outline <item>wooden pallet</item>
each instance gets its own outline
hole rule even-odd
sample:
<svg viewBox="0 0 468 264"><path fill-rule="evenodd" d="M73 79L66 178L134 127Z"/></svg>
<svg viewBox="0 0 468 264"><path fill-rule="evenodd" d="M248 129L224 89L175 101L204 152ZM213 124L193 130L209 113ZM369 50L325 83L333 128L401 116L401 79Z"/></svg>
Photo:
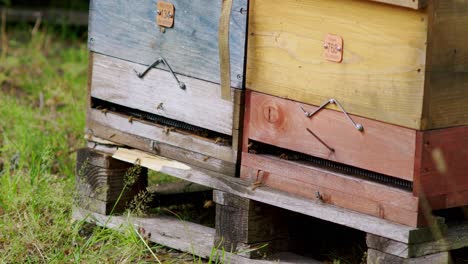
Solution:
<svg viewBox="0 0 468 264"><path fill-rule="evenodd" d="M228 254L237 263L249 262L244 257L257 257L264 254L274 255L288 248L287 230L284 230L284 219L280 216L286 214L276 211L285 209L342 225L368 233L369 263L388 263L383 261L401 261L399 263L424 263L428 258L440 260L449 258L448 251L468 246L468 236L458 236L466 231L466 225L447 226L440 218L436 218L431 228L414 228L331 205L311 199L303 198L262 186L254 187L253 182L224 175L148 153L115 145L107 141L101 141L95 138L89 145L94 147L94 151L121 161L131 164L138 162L142 167L163 172L181 179L215 189L214 200L217 205L216 230L164 218L143 219L133 218L131 222L152 232L152 241L205 257L209 255L214 245L221 245L225 250L235 252L247 250L249 252L242 257ZM76 209L74 218L104 224L108 217L103 213L90 212L83 209ZM123 222L127 221L125 217L111 217L109 227L118 229ZM268 250L257 252L248 250L254 248L264 241L270 241ZM169 225L189 227L190 233L180 234L182 228L170 228ZM191 246L193 241L197 241L206 233L205 242L197 244L196 250ZM158 230L163 230L167 227L169 231L158 235ZM409 249L406 253L398 250L405 247ZM174 236L168 234L174 232ZM438 233L432 231L437 229Z"/></svg>

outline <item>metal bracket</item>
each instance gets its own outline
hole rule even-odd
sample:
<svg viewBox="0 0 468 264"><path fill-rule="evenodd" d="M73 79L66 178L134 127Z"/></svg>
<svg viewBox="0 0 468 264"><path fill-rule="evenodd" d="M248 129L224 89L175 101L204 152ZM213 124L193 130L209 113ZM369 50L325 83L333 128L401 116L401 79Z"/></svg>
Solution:
<svg viewBox="0 0 468 264"><path fill-rule="evenodd" d="M301 106L302 111L303 111L305 116L309 118L313 117L316 114L330 104L334 104L337 105L344 114L350 121L357 130L362 132L364 129L364 128L361 124L354 122L354 121L345 110L341 104L335 99L331 98L333 99L330 99L324 103L317 109L313 112L311 113L307 111Z"/></svg>
<svg viewBox="0 0 468 264"><path fill-rule="evenodd" d="M162 63L164 63L169 70L172 75L177 82L180 88L184 90L186 89L186 85L178 79L176 75L173 71L169 64L167 62L163 57L160 57L153 63L143 72L141 73L135 70L134 71L141 80L151 69L155 67L159 64Z"/></svg>

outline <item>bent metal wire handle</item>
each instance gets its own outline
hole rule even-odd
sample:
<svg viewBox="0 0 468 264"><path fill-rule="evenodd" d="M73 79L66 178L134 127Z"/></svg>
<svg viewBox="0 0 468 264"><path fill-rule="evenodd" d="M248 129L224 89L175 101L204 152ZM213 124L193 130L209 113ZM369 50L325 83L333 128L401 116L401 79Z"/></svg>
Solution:
<svg viewBox="0 0 468 264"><path fill-rule="evenodd" d="M325 102L317 109L314 112L310 112L306 111L301 105L302 112L303 111L305 116L309 118L313 117L316 114L330 104L334 104L337 105L344 114L350 121L357 130L362 132L364 129L364 128L361 124L354 122L354 121L345 110L341 104L335 99L332 98Z"/></svg>
<svg viewBox="0 0 468 264"><path fill-rule="evenodd" d="M186 85L178 79L176 75L173 71L169 64L167 62L163 57L160 57L153 63L143 72L141 73L135 70L134 71L141 80L150 70L158 65L158 64L163 63L164 63L169 70L172 75L177 82L179 86L182 90L184 90L186 89Z"/></svg>

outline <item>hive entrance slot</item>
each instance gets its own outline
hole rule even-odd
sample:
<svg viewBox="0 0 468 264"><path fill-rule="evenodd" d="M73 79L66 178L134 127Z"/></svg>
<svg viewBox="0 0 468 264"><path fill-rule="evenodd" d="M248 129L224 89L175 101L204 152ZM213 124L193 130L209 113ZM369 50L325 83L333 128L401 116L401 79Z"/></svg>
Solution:
<svg viewBox="0 0 468 264"><path fill-rule="evenodd" d="M387 185L408 191L412 191L413 187L413 183L412 182L382 174L332 161L285 149L253 140L249 140L249 153L254 154L275 156L285 160L293 161L310 166L319 167L327 170L334 171L365 180Z"/></svg>
<svg viewBox="0 0 468 264"><path fill-rule="evenodd" d="M163 126L169 131L177 131L191 134L198 137L202 137L211 140L220 145L224 145L228 146L232 145L232 136L227 135L217 132L196 126L187 123L172 119L166 117L143 111L116 104L93 97L91 99L91 107L94 109L100 110L106 113L111 112L122 114L128 116L130 121L136 121L140 120L152 123L156 125Z"/></svg>

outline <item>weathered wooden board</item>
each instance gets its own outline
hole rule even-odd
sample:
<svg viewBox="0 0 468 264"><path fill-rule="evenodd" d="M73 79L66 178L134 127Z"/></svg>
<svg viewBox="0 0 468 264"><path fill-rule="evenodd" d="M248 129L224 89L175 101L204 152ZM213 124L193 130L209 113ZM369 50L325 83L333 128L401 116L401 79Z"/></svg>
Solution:
<svg viewBox="0 0 468 264"><path fill-rule="evenodd" d="M414 197L411 192L402 191L391 187L362 180L325 170L305 165L290 161L281 160L275 157L243 153L242 159L241 178L253 181L258 181L263 185L301 196L311 199L316 199L324 203L335 205L378 217L399 223L414 227L418 226L419 215L418 212L418 198Z"/></svg>
<svg viewBox="0 0 468 264"><path fill-rule="evenodd" d="M434 130L423 132L418 132L418 142L422 145L420 149L421 162L417 167L419 176L415 180L415 195L423 195L430 200L431 208L436 209L447 208L466 205L468 201L468 126L452 128Z"/></svg>
<svg viewBox="0 0 468 264"><path fill-rule="evenodd" d="M98 122L88 121L89 132L94 133L94 137L87 140L91 142L90 147L95 148L98 146L104 147L109 145L94 141L96 136L110 140L114 142L119 142L113 144L121 144L150 153L166 157L203 168L208 170L215 171L219 173L231 176L236 176L236 163L223 160L193 151L190 149L174 146L173 145L152 139L123 132L117 129L106 126Z"/></svg>
<svg viewBox="0 0 468 264"><path fill-rule="evenodd" d="M199 0L186 1L178 0L169 1L175 6L174 26L163 31L156 25L157 0L138 1L122 0L92 0L90 8L89 47L93 51L149 66L160 56L164 57L176 73L209 81L219 83L220 78L218 42L218 23L220 15L222 0L208 2ZM231 85L236 88L242 88L247 12L247 0L234 0L231 14L230 35ZM164 65L158 65L159 69L166 69Z"/></svg>
<svg viewBox="0 0 468 264"><path fill-rule="evenodd" d="M370 0L372 1L389 4L394 5L411 8L416 9L420 9L426 7L427 3L427 0Z"/></svg>
<svg viewBox="0 0 468 264"><path fill-rule="evenodd" d="M365 128L362 132L357 130L350 121L342 112L325 109L310 118L306 117L302 109L313 113L317 107L300 103L256 92L247 91L246 98L246 115L250 115L249 121L244 124L249 127L246 136L250 139L315 156L400 178L412 181L414 173L416 134L414 130L355 116L350 116L355 122L360 124ZM335 151L333 152L311 134L307 129L311 131L325 143Z"/></svg>
<svg viewBox="0 0 468 264"><path fill-rule="evenodd" d="M161 166L158 156L152 155L135 150L129 150L120 148L114 153L113 158L133 163L136 159L140 159L142 166L151 169L160 168L160 171L175 177L223 191L242 197L265 203L321 219L353 228L359 230L406 243L420 243L432 240L431 230L428 228L414 228L343 208L327 204L322 202L293 195L268 187L260 187L253 190L253 182L223 175L218 173L212 172L193 166L188 170L167 166Z"/></svg>
<svg viewBox="0 0 468 264"><path fill-rule="evenodd" d="M147 185L147 170L145 167L133 175L135 180L134 184L128 185L125 178L128 170L133 166L133 164L114 159L108 154L93 150L88 148L77 150L76 188L78 192L77 203L81 206L89 209L93 211L105 214L108 214L112 211L123 210L127 202L132 200L140 191L145 189ZM114 207L118 202L118 206Z"/></svg>
<svg viewBox="0 0 468 264"><path fill-rule="evenodd" d="M306 0L251 0L249 9L249 32L246 85L250 89L318 106L330 98L336 98L350 113L386 122L417 129L421 128L425 74L427 30L427 14L425 10L419 11L369 1L329 0L310 1ZM324 39L327 34L340 35L344 40L344 58L342 63L329 62L324 59Z"/></svg>
<svg viewBox="0 0 468 264"><path fill-rule="evenodd" d="M411 258L455 250L468 247L468 223L465 223L449 227L445 236L437 240L430 242L414 244L407 244L395 241L370 234L367 235L366 239L368 247L374 249L403 258Z"/></svg>
<svg viewBox="0 0 468 264"><path fill-rule="evenodd" d="M216 144L215 140L211 140L191 134L178 131L165 131L164 127L148 122L141 120L135 120L129 121L128 117L117 113L109 112L103 113L101 110L89 109L87 116L88 122L96 122L107 127L111 128L133 135L153 140L157 143L159 142L185 149L189 148L189 150L212 157L229 162L236 163L237 159L236 152L232 150L230 146L223 146L219 144ZM113 139L105 138L111 140Z"/></svg>
<svg viewBox="0 0 468 264"><path fill-rule="evenodd" d="M208 129L228 135L232 135L234 102L221 99L221 92L216 84L192 78L182 76L178 79L187 85L187 89L183 90L179 88L177 83L169 72L155 69L147 74L144 79L138 78L132 70L143 71L145 66L98 54L93 54L93 68L91 96L97 98L117 104L166 117ZM239 96L233 96L235 92L233 88L232 93L233 100Z"/></svg>
<svg viewBox="0 0 468 264"><path fill-rule="evenodd" d="M157 216L149 218L121 216L107 216L85 210L81 208L74 208L72 218L79 221L85 221L109 228L124 232L133 229L137 232L142 229L146 230L146 234L152 234L147 238L152 242L163 245L198 256L205 258L215 257L214 239L215 229L167 216ZM220 259L221 263L256 264L268 264L279 263L292 264L309 263L309 264L322 263L312 259L296 255L291 253L279 254L270 258L270 260L257 260L249 259L227 252L221 252L221 249L217 256L222 256Z"/></svg>
<svg viewBox="0 0 468 264"><path fill-rule="evenodd" d="M428 264L426 263L435 264L448 264L452 263L451 258L449 252L443 252L430 255L424 256L417 258L406 259L389 254L373 249L368 249L367 256L367 263L370 264Z"/></svg>
<svg viewBox="0 0 468 264"><path fill-rule="evenodd" d="M215 245L219 245L227 251L232 252L242 252L239 254L252 258L259 258L270 255L275 253L287 251L289 245L288 240L289 236L288 229L288 218L283 209L220 191L214 189L213 194L213 200L216 204L216 226ZM250 251L260 245L258 244L268 244L268 246L253 252Z"/></svg>

